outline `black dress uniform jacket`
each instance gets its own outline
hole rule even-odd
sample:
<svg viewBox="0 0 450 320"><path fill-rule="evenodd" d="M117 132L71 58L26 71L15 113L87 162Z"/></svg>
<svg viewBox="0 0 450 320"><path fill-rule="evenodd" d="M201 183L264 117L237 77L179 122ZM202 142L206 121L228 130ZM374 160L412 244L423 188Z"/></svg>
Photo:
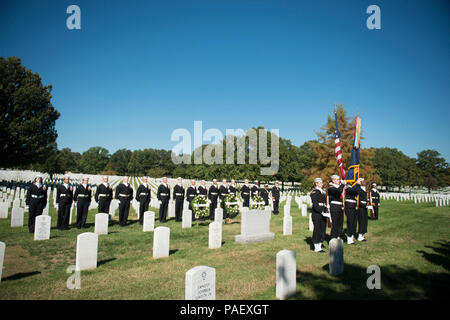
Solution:
<svg viewBox="0 0 450 320"><path fill-rule="evenodd" d="M39 188L34 182L27 190L26 199L26 203L29 207L29 211L28 226L30 233L34 233L35 224L35 220L36 216L41 215L44 209L47 204L47 191L46 187L42 184Z"/></svg>
<svg viewBox="0 0 450 320"><path fill-rule="evenodd" d="M165 184L161 184L158 188L157 195L157 199L161 202L159 210L159 221L162 222L166 222L167 213L168 205L170 198L170 189L168 185L166 186Z"/></svg>
<svg viewBox="0 0 450 320"><path fill-rule="evenodd" d="M130 205L130 201L132 200L133 196L133 190L130 184L126 185L122 183L117 186L115 194L115 198L119 200L120 201L119 206L119 226L125 226L127 222L129 213Z"/></svg>
<svg viewBox="0 0 450 320"><path fill-rule="evenodd" d="M69 225L70 211L73 200L73 188L69 183L67 189L64 184L58 185L57 191L56 202L58 205L58 213L57 228L61 230L68 229Z"/></svg>
<svg viewBox="0 0 450 320"><path fill-rule="evenodd" d="M98 204L98 212L101 213L109 213L109 209L112 198L113 197L113 193L112 189L110 185L106 186L103 182L97 188L95 195L95 200Z"/></svg>
<svg viewBox="0 0 450 320"><path fill-rule="evenodd" d="M85 223L87 218L92 195L92 191L89 185L86 186L86 189L82 184L80 185L79 185L75 191L74 195L74 199L77 203L77 220L76 224L77 228L80 228L85 227Z"/></svg>
<svg viewBox="0 0 450 320"><path fill-rule="evenodd" d="M314 244L321 243L324 239L326 230L326 226L327 218L322 215L323 212L325 212L326 204L326 193L322 190L315 188L310 194L312 202L312 212L311 216L314 226L313 235L312 239Z"/></svg>
<svg viewBox="0 0 450 320"><path fill-rule="evenodd" d="M250 187L247 185L245 183L242 187L241 192L241 196L243 200L243 206L245 207L249 207L250 191Z"/></svg>

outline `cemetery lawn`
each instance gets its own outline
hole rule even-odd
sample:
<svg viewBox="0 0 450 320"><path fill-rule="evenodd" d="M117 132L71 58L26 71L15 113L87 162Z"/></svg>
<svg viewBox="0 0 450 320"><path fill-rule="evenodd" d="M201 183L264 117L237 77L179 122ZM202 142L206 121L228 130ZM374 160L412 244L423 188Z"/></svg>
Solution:
<svg viewBox="0 0 450 320"><path fill-rule="evenodd" d="M51 240L34 241L26 226L21 228L10 228L10 219L0 219L0 241L6 242L6 249L2 279L0 283L0 299L184 299L185 281L185 272L198 265L205 265L216 268L216 299L275 299L275 275L276 253L283 249L295 250L297 257L297 294L290 299L425 299L446 298L450 280L450 207L436 208L434 202L415 204L411 201L399 202L386 200L380 208L380 219L376 221L369 220L367 241L349 246L344 244L344 273L338 276L328 275L329 251L329 227L324 245L326 253L312 253L311 233L308 229L308 217L302 217L296 203L292 200L293 235L283 236L283 203L280 204L280 216L272 215L271 231L275 233L275 239L268 242L244 245L234 243L234 236L240 233L239 215L234 222L223 226L222 249L208 249L208 222L193 223L192 229L182 229L180 224L171 220L163 225L155 220L155 227L162 225L170 227L170 254L168 258L152 259L153 232L143 232L133 208L130 209L129 226L119 227L117 223L118 216L114 217L109 229L109 235L99 235L97 269L81 271L81 290L67 290L66 282L70 275L66 271L69 266L75 264L76 236L83 232L93 232L95 210L90 211L88 218L89 229L77 230L72 223L70 231L60 231L55 228L57 217L55 209L50 205L52 220ZM378 265L381 270L381 290L369 290L366 285L369 265ZM26 212L24 221L26 225L29 216Z"/></svg>

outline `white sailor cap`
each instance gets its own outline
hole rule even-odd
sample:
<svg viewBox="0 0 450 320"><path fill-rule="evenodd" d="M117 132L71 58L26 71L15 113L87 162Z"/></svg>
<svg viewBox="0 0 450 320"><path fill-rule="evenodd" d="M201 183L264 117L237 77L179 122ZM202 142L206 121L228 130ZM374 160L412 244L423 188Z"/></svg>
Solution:
<svg viewBox="0 0 450 320"><path fill-rule="evenodd" d="M63 178L65 181L65 179L69 179L71 178L67 175L66 174Z"/></svg>
<svg viewBox="0 0 450 320"><path fill-rule="evenodd" d="M361 177L357 180L361 182L364 181L364 178L361 178Z"/></svg>
<svg viewBox="0 0 450 320"><path fill-rule="evenodd" d="M83 177L83 180L89 180L89 177L85 177L87 176Z"/></svg>
<svg viewBox="0 0 450 320"><path fill-rule="evenodd" d="M108 179L108 176L103 176L103 179L106 179L104 178Z"/></svg>
<svg viewBox="0 0 450 320"><path fill-rule="evenodd" d="M341 178L337 175L335 174L331 176L331 178L332 180Z"/></svg>
<svg viewBox="0 0 450 320"><path fill-rule="evenodd" d="M177 180L182 180L182 178L180 177L178 177Z"/></svg>
<svg viewBox="0 0 450 320"><path fill-rule="evenodd" d="M322 182L322 180L319 176L319 178L315 178L314 181L314 183Z"/></svg>
<svg viewBox="0 0 450 320"><path fill-rule="evenodd" d="M377 186L377 184L375 183L373 183L372 186Z"/></svg>
<svg viewBox="0 0 450 320"><path fill-rule="evenodd" d="M41 174L37 174L36 173L35 178L43 178Z"/></svg>

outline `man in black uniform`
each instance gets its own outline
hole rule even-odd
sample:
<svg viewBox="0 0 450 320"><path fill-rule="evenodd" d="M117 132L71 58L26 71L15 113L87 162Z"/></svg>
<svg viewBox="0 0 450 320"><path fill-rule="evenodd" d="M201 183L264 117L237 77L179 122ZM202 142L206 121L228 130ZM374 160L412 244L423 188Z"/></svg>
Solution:
<svg viewBox="0 0 450 320"><path fill-rule="evenodd" d="M111 187L108 182L108 177L104 175L103 179L103 183L98 186L95 195L95 200L98 204L98 213L108 213L109 215L110 204L113 196L113 192Z"/></svg>
<svg viewBox="0 0 450 320"><path fill-rule="evenodd" d="M195 217L191 202L197 195L196 181L195 180L191 180L191 186L188 187L186 193L187 200L189 204L189 205L188 209L192 211L192 221L196 220L195 219Z"/></svg>
<svg viewBox="0 0 450 320"><path fill-rule="evenodd" d="M147 176L142 178L143 183L139 185L139 186L136 193L136 199L139 203L140 204L139 209L139 222L142 226L144 219L144 214L148 209L149 204L151 199L151 189L149 183L148 185L148 180Z"/></svg>
<svg viewBox="0 0 450 320"><path fill-rule="evenodd" d="M377 186L374 182L372 185L372 189L370 191L371 200L371 204L373 208L374 215L374 219L372 220L378 220L378 211L380 203L380 197L378 189L377 191Z"/></svg>
<svg viewBox="0 0 450 320"><path fill-rule="evenodd" d="M91 188L88 184L89 178L85 177L82 182L82 184L78 186L74 194L74 200L77 204L77 212L76 227L79 229L88 227L85 224L87 218L92 195Z"/></svg>
<svg viewBox="0 0 450 320"><path fill-rule="evenodd" d="M217 207L217 202L219 191L218 187L217 186L217 180L215 179L213 179L213 185L209 188L208 197L209 201L210 199L210 219L214 220L215 216L215 210Z"/></svg>
<svg viewBox="0 0 450 320"><path fill-rule="evenodd" d="M236 196L237 189L236 188L236 184L234 179L232 179L231 182L231 184L228 189L229 189L229 193L231 193L235 195Z"/></svg>
<svg viewBox="0 0 450 320"><path fill-rule="evenodd" d="M364 178L360 178L359 183L355 186L357 189L359 197L359 209L357 213L358 217L358 236L357 240L360 241L365 241L364 234L367 233L368 220L367 209L367 194L365 185L366 185Z"/></svg>
<svg viewBox="0 0 450 320"><path fill-rule="evenodd" d="M33 184L28 188L26 198L26 203L29 207L29 211L28 226L30 233L34 233L35 225L35 218L42 214L43 210L47 204L47 192L46 188L42 183L42 176L36 175L35 179Z"/></svg>
<svg viewBox="0 0 450 320"><path fill-rule="evenodd" d="M170 198L170 189L167 183L167 179L165 176L162 180L162 182L158 188L157 195L157 199L158 199L160 203L159 214L159 221L162 222L166 222L166 220L168 205Z"/></svg>
<svg viewBox="0 0 450 320"><path fill-rule="evenodd" d="M60 230L69 230L69 222L71 206L73 201L73 189L69 182L69 177L65 176L63 180L63 184L59 185L57 189L56 203L58 204L58 211L57 228Z"/></svg>
<svg viewBox="0 0 450 320"><path fill-rule="evenodd" d="M326 192L322 190L323 183L321 178L314 178L315 189L310 193L310 195L312 202L312 212L311 216L314 226L313 234L312 238L314 245L314 252L323 252L321 246L325 236L327 219L324 215L325 210L326 206Z"/></svg>
<svg viewBox="0 0 450 320"><path fill-rule="evenodd" d="M249 180L247 179L245 179L245 182L241 190L241 196L243 200L243 207L249 207L250 193Z"/></svg>
<svg viewBox="0 0 450 320"><path fill-rule="evenodd" d="M266 207L267 206L269 205L269 195L268 186L269 185L265 184L263 189L261 189L261 196L263 199Z"/></svg>
<svg viewBox="0 0 450 320"><path fill-rule="evenodd" d="M259 182L256 180L255 179L254 185L251 189L251 196L252 198L256 196L257 195L259 195Z"/></svg>
<svg viewBox="0 0 450 320"><path fill-rule="evenodd" d="M180 176L177 180L178 184L174 186L173 193L173 199L175 199L175 221L177 222L181 222L182 220L182 215L184 199L185 192L184 188L182 184L182 179Z"/></svg>
<svg viewBox="0 0 450 320"><path fill-rule="evenodd" d="M275 184L271 191L272 195L273 205L274 210L274 214L279 214L279 207L280 191L279 186L278 188L279 182L275 180Z"/></svg>
<svg viewBox="0 0 450 320"><path fill-rule="evenodd" d="M353 244L354 242L353 238L356 234L357 214L357 198L358 194L357 185L359 184L355 184L355 186L347 185L345 189L345 214L347 218L347 244Z"/></svg>
<svg viewBox="0 0 450 320"><path fill-rule="evenodd" d="M131 186L129 185L128 181L128 177L124 177L122 183L117 186L115 194L115 198L119 200L120 201L119 206L119 226L126 226L127 221L129 213L130 205L130 201L132 200L133 196L133 190Z"/></svg>
<svg viewBox="0 0 450 320"><path fill-rule="evenodd" d="M205 195L205 197L208 193L208 191L206 187L206 182L207 181L203 180L202 179L201 184L198 188L198 195Z"/></svg>
<svg viewBox="0 0 450 320"><path fill-rule="evenodd" d="M223 210L223 218L228 218L228 215L226 209L225 202L225 198L226 196L229 192L226 179L223 179L222 184L219 189L219 196L221 203L221 207Z"/></svg>
<svg viewBox="0 0 450 320"><path fill-rule="evenodd" d="M331 235L330 233L331 238L336 238L340 239L340 235L342 234L343 230L343 224L344 220L343 211L343 204L341 196L345 186L345 180L342 180L342 183L340 183L340 179L338 175L332 175L331 178L332 181L328 189L328 195L329 201L328 201L332 223L331 230Z"/></svg>

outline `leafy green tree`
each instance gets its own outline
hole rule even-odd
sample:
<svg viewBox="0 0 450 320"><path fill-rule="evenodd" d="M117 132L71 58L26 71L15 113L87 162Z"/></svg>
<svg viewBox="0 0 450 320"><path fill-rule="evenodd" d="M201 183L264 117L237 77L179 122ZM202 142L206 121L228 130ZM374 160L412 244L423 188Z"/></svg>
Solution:
<svg viewBox="0 0 450 320"><path fill-rule="evenodd" d="M34 165L32 169L49 174L51 180L54 174L63 174L66 172L65 167L65 163L62 152L56 149L56 145L54 145L54 148L48 152L47 151L47 156L45 160Z"/></svg>
<svg viewBox="0 0 450 320"><path fill-rule="evenodd" d="M77 152L72 152L70 148L63 148L63 149L58 152L60 152L60 156L63 163L63 167L66 172L74 172L72 173L80 172L79 167L79 162L81 158L81 154Z"/></svg>
<svg viewBox="0 0 450 320"><path fill-rule="evenodd" d="M38 73L34 73L21 64L21 58L11 57L7 59L0 57L0 154L0 167L17 167L39 162L48 158L48 153L53 151L57 136L57 132L55 128L55 121L59 118L60 114L53 106L50 101L52 97L51 93L52 85L44 86Z"/></svg>
<svg viewBox="0 0 450 320"><path fill-rule="evenodd" d="M448 164L444 158L440 157L440 153L435 150L423 150L417 154L417 166L421 171L425 187L427 187L429 193L431 189L435 189L438 187L442 187L447 185L446 176L447 176Z"/></svg>
<svg viewBox="0 0 450 320"><path fill-rule="evenodd" d="M102 173L105 169L110 157L108 150L99 146L90 148L82 154L79 163L79 165L81 172L91 174L98 174Z"/></svg>
<svg viewBox="0 0 450 320"><path fill-rule="evenodd" d="M115 172L120 175L124 175L128 173L128 165L132 155L132 151L125 149L120 149L110 156L110 164L111 170Z"/></svg>

